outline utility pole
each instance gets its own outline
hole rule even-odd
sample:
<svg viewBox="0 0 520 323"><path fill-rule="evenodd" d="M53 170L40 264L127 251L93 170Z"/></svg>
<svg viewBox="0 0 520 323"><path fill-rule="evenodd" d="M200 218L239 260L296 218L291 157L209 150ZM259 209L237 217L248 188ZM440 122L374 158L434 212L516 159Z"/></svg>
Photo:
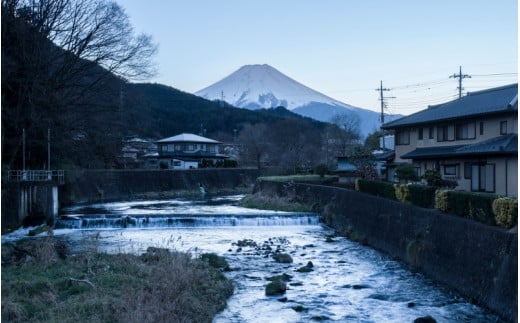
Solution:
<svg viewBox="0 0 520 323"><path fill-rule="evenodd" d="M47 149L48 147L48 161L47 163L49 173L51 170L50 163L51 159L50 146L50 128L48 128Z"/></svg>
<svg viewBox="0 0 520 323"><path fill-rule="evenodd" d="M25 171L26 165L25 150L26 152L26 139L25 128L23 128L22 143L22 156L23 168L22 166L23 171Z"/></svg>
<svg viewBox="0 0 520 323"><path fill-rule="evenodd" d="M224 101L225 103L224 99L225 100L224 92L222 89L221 93L221 97L220 104L221 107L224 107Z"/></svg>
<svg viewBox="0 0 520 323"><path fill-rule="evenodd" d="M375 90L380 92L381 111L381 115L380 119L381 121L381 125L385 124L384 123L384 105L385 107L384 100L384 91L389 91L391 90L387 88L383 88L383 83L381 79L380 84L380 88ZM385 149L385 134L383 129L382 132L382 148Z"/></svg>
<svg viewBox="0 0 520 323"><path fill-rule="evenodd" d="M462 80L465 78L471 78L471 76L466 74L462 74L461 66L459 66L459 72L458 74L454 74L449 77L452 78L458 78L459 80L459 84L458 88L459 92L459 98L463 97L462 96Z"/></svg>

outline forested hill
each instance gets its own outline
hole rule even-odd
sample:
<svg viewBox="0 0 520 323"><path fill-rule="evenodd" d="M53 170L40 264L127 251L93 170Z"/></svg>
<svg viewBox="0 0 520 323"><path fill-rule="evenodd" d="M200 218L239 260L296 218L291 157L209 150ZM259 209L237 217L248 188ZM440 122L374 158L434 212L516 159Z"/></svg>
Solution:
<svg viewBox="0 0 520 323"><path fill-rule="evenodd" d="M325 123L302 117L282 107L255 111L234 107L222 101L209 101L188 93L180 91L174 88L159 84L133 84L129 83L124 85L123 96L123 102L125 117L129 128L125 131L127 135L137 134L142 136L159 138L173 135L183 132L200 133L201 127L208 137L217 137L224 140L233 136L235 128L238 133L247 124L253 124L262 123L271 124L277 120L286 119L304 123L309 129L324 129Z"/></svg>

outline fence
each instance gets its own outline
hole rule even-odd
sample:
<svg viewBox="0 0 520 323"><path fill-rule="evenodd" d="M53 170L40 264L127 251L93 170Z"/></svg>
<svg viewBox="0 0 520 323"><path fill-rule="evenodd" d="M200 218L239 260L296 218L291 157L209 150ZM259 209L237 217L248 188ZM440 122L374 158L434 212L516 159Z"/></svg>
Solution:
<svg viewBox="0 0 520 323"><path fill-rule="evenodd" d="M54 182L58 184L64 184L64 170L13 170L8 172L8 181L13 182Z"/></svg>

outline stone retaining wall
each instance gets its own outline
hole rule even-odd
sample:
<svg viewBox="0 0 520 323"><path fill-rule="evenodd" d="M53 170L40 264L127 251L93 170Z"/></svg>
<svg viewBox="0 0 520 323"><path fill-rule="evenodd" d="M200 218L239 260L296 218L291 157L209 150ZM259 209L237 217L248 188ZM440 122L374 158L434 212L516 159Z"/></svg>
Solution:
<svg viewBox="0 0 520 323"><path fill-rule="evenodd" d="M208 192L216 190L230 190L242 187L252 186L255 180L259 175L259 171L255 169L204 169L182 170L91 170L69 171L65 173L65 184L60 192L60 206L73 204L126 199L135 197L136 195L151 192L178 191L188 191L199 192L199 184L203 185Z"/></svg>

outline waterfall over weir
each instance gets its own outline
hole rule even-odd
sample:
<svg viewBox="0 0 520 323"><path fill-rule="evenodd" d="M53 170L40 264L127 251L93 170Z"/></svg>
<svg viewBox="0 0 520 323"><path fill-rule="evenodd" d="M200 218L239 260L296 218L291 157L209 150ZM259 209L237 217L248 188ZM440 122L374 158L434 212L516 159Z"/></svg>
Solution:
<svg viewBox="0 0 520 323"><path fill-rule="evenodd" d="M172 228L195 227L266 226L286 226L319 225L319 215L311 213L270 211L253 209L245 209L234 205L243 196L229 196L197 201L175 200L139 201L121 202L72 207L65 210L58 220L55 227L59 229L99 229L122 228Z"/></svg>
<svg viewBox="0 0 520 323"><path fill-rule="evenodd" d="M122 215L124 216L104 215L72 216L65 216L59 219L56 224L57 229L67 228L72 229L132 228L159 228L176 227L180 228L185 227L216 227L239 226L286 226L315 225L319 225L319 215L291 213L281 215L277 213L273 213L262 216L254 215L239 215L231 216L227 214L195 215L188 214L171 216L157 215L136 216Z"/></svg>

